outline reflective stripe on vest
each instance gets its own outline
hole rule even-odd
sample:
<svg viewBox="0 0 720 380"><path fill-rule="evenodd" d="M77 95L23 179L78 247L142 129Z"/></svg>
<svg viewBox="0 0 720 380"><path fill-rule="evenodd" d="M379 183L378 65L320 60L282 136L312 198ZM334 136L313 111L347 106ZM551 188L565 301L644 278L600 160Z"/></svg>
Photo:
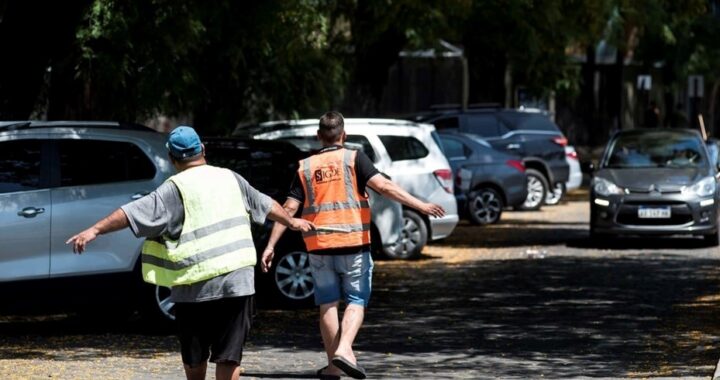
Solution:
<svg viewBox="0 0 720 380"><path fill-rule="evenodd" d="M315 230L302 234L308 251L336 248L352 247L370 244L370 206L366 195L358 193L355 166L356 151L344 149L338 149L315 155L301 161L298 171L299 177L305 190L305 200L302 214L302 218L312 222L319 227L331 227L343 229L350 232L322 231Z"/></svg>
<svg viewBox="0 0 720 380"><path fill-rule="evenodd" d="M143 246L142 263L142 270L145 281L164 286L186 285L206 280L256 263L256 253L252 239L249 216L244 204L242 192L233 173L229 170L203 165L180 172L168 180L176 185L182 197L185 218L180 236L176 241L165 237L146 240Z"/></svg>

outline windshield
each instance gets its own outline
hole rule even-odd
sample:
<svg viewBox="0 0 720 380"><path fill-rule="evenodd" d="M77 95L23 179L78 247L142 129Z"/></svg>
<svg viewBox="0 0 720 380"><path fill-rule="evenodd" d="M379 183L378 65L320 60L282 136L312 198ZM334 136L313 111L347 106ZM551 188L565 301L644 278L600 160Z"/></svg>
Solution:
<svg viewBox="0 0 720 380"><path fill-rule="evenodd" d="M658 131L649 133L620 135L612 142L603 166L607 168L657 168L661 167L680 168L688 168L705 166L707 161L705 155L702 141L696 136L692 134L667 131Z"/></svg>

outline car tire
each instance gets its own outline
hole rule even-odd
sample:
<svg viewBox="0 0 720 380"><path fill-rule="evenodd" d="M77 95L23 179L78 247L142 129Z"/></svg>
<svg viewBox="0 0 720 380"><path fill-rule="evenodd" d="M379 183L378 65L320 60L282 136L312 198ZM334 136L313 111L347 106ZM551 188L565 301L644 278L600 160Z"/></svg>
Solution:
<svg viewBox="0 0 720 380"><path fill-rule="evenodd" d="M545 205L555 205L559 204L565 194L566 190L564 183L556 183L554 187L548 190L544 201Z"/></svg>
<svg viewBox="0 0 720 380"><path fill-rule="evenodd" d="M428 239L428 229L422 217L416 212L409 210L403 210L403 218L404 222L400 240L394 244L384 247L383 251L386 257L390 259L396 259L400 260L415 259L419 257L423 248L426 244Z"/></svg>
<svg viewBox="0 0 720 380"><path fill-rule="evenodd" d="M300 308L309 307L314 304L314 284L311 272L309 256L306 252L298 250L293 250L279 256L278 257L277 253L264 284L270 291L270 297L282 308Z"/></svg>
<svg viewBox="0 0 720 380"><path fill-rule="evenodd" d="M713 232L715 233L703 235L703 238L707 245L713 247L720 245L720 231Z"/></svg>
<svg viewBox="0 0 720 380"><path fill-rule="evenodd" d="M548 182L542 173L534 169L526 169L527 184L528 192L525 202L517 208L520 210L527 211L532 211L539 210L542 206L545 200L548 189Z"/></svg>
<svg viewBox="0 0 720 380"><path fill-rule="evenodd" d="M485 225L497 223L501 219L502 211L504 206L502 198L498 192L491 188L482 188L469 194L468 199L468 208L469 218L472 223L476 225Z"/></svg>

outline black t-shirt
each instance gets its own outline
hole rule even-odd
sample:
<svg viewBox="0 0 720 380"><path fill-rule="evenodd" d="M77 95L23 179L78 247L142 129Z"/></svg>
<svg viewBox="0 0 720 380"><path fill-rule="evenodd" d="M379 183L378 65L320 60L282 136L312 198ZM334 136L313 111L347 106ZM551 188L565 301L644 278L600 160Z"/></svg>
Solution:
<svg viewBox="0 0 720 380"><path fill-rule="evenodd" d="M374 176L380 173L366 154L358 150L355 159L355 169L359 194L364 194L366 190L367 182ZM305 194L303 186L296 171L296 174L291 185L288 197L296 200L303 204L305 199ZM317 153L320 154L343 148L336 145L324 148Z"/></svg>
<svg viewBox="0 0 720 380"><path fill-rule="evenodd" d="M367 182L374 176L380 173L366 154L362 151L358 151L355 160L355 169L359 194L364 194L366 190ZM370 250L370 245L362 245L362 246L318 250L310 252L313 254L324 255L338 255L355 254ZM303 204L305 199L305 191L300 180L299 175L296 173L289 192L288 197L296 200ZM318 154L337 150L343 148L337 145L328 147L322 149Z"/></svg>

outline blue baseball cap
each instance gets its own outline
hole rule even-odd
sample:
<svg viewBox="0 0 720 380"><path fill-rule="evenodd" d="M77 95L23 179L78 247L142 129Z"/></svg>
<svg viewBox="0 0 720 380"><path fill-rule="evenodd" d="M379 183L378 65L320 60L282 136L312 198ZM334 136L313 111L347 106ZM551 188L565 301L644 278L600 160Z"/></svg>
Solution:
<svg viewBox="0 0 720 380"><path fill-rule="evenodd" d="M202 144L199 136L193 128L188 126L179 126L171 131L167 141L166 146L170 153L173 157L180 160L192 157L198 155L202 152Z"/></svg>

